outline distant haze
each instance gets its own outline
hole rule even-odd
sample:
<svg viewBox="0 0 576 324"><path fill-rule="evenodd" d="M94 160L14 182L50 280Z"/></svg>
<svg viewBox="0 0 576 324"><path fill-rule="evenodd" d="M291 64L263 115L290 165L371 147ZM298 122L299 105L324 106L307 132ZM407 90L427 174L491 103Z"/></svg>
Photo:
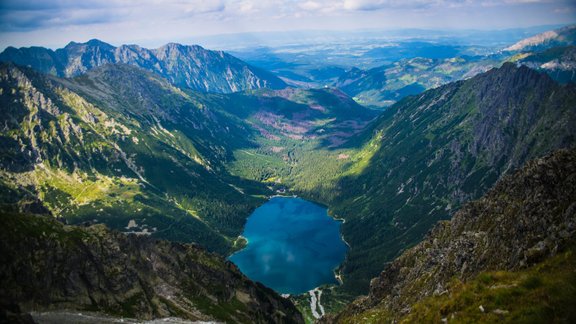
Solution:
<svg viewBox="0 0 576 324"><path fill-rule="evenodd" d="M110 0L106 1L90 0L1 0L0 5L0 50L8 46L18 47L36 45L54 48L62 47L72 40L82 42L95 37L116 45L133 43L150 47L157 47L171 41L187 43L201 43L209 35L308 30L345 31L360 29L395 29L412 28L435 29L472 29L489 30L544 25L576 23L576 2L572 0L343 0L167 0Z"/></svg>

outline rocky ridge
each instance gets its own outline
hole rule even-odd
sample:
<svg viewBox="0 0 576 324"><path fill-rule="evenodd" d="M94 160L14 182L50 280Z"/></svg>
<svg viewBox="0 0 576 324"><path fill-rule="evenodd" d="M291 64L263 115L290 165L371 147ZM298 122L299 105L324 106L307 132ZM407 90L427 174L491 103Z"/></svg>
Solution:
<svg viewBox="0 0 576 324"><path fill-rule="evenodd" d="M335 213L346 219L343 229L343 234L352 247L343 269L345 286L368 287L367 278L375 277L385 263L394 259L406 247L419 242L438 220L449 219L462 203L478 198L489 190L501 176L523 165L526 161L543 156L556 149L573 147L576 137L576 113L574 109L576 98L573 84L559 85L548 76L523 66L507 63L502 66L468 80L452 83L403 100L383 113L374 125L372 136L360 153L351 158L355 163L346 176L339 180L340 195L330 203ZM351 266L362 263L362 268Z"/></svg>
<svg viewBox="0 0 576 324"><path fill-rule="evenodd" d="M569 44L573 44L576 39L576 25L570 25L558 29L545 32L522 40L504 49L504 51L525 51L539 49L545 47L560 46Z"/></svg>
<svg viewBox="0 0 576 324"><path fill-rule="evenodd" d="M371 282L369 296L357 300L335 318L335 322L348 322L368 311L377 308L390 317L379 321L397 320L410 313L412 305L428 297L449 294L449 283L455 278L466 282L484 271L505 270L514 271L526 268L561 252L574 237L576 232L576 149L559 151L547 157L531 161L518 171L504 178L482 198L467 204L456 213L451 221L440 222L421 243L403 253L400 257L390 263L380 275Z"/></svg>
<svg viewBox="0 0 576 324"><path fill-rule="evenodd" d="M92 69L102 65L122 63L136 66L155 73L169 80L174 85L203 92L227 93L251 89L264 88L280 89L286 87L285 83L271 73L252 66L224 52L207 50L197 45L185 45L170 43L156 49L148 49L135 45L123 45L116 47L101 41L94 39L84 43L71 42L65 47L54 51L41 47L19 48L9 47L0 54L0 62L12 62L19 65L31 67L39 71L61 77L73 77L83 74Z"/></svg>
<svg viewBox="0 0 576 324"><path fill-rule="evenodd" d="M235 322L240 323L302 323L302 317L290 301L281 297L271 290L246 278L232 263L193 244L183 244L153 239L145 236L127 235L112 231L101 225L82 227L64 225L53 219L41 215L1 214L5 229L0 236L0 283L2 287L0 298L1 309L19 309L24 312L59 310L63 309L96 312L117 316L145 319L164 317L177 317L190 320Z"/></svg>

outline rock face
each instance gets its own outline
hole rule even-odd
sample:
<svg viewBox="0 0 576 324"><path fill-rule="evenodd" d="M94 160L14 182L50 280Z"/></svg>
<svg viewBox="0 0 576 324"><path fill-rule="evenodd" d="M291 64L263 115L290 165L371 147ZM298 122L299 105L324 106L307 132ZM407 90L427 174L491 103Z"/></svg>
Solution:
<svg viewBox="0 0 576 324"><path fill-rule="evenodd" d="M66 309L102 312L111 315L147 319L172 316L193 320L258 323L301 323L303 318L290 301L281 297L271 290L246 278L234 265L213 254L208 253L196 245L174 243L141 236L127 235L112 231L101 225L84 228L64 225L48 217L17 214L2 214L4 230L0 236L0 283L1 287L0 302L3 308L36 311Z"/></svg>
<svg viewBox="0 0 576 324"><path fill-rule="evenodd" d="M522 40L506 48L505 51L524 51L537 50L543 48L548 48L554 46L574 45L574 41L576 40L576 25L571 25L558 29L545 32Z"/></svg>
<svg viewBox="0 0 576 324"><path fill-rule="evenodd" d="M148 49L133 45L124 45L116 47L95 39L84 43L71 42L65 47L54 51L41 47L19 48L9 47L0 54L0 62L11 62L23 66L29 66L39 71L62 77L71 77L80 75L96 67L108 64L124 63L136 66L161 75L178 87L184 87L204 92L228 93L250 89L265 88L279 89L287 87L284 82L269 72L256 68L222 51L211 51L195 45L189 46L171 43L156 49Z"/></svg>
<svg viewBox="0 0 576 324"><path fill-rule="evenodd" d="M449 281L455 278L465 281L484 271L503 270L518 270L542 261L564 249L569 241L574 239L576 231L576 149L559 151L547 157L532 161L515 173L505 177L489 192L482 198L467 204L449 221L440 222L421 243L408 250L387 266L380 276L372 280L369 296L350 305L336 320L345 321L374 307L379 307L396 319L410 311L412 305L429 296L445 294Z"/></svg>
<svg viewBox="0 0 576 324"><path fill-rule="evenodd" d="M576 46L572 45L571 46L559 47L555 47L541 52L531 53L525 53L519 57L523 57L517 61L520 64L525 65L533 69L544 71L555 80L561 83L576 82Z"/></svg>
<svg viewBox="0 0 576 324"><path fill-rule="evenodd" d="M365 294L369 279L377 275L384 264L394 259L403 249L420 241L438 220L449 219L462 203L478 198L489 190L501 176L523 165L526 161L543 156L556 149L573 147L576 139L576 89L573 84L559 85L548 76L525 67L507 63L501 67L467 80L449 84L406 99L391 107L380 116L360 157L357 169L362 171L340 180L341 193L331 204L335 213L347 220L342 229L344 236L352 247L343 270L344 286Z"/></svg>

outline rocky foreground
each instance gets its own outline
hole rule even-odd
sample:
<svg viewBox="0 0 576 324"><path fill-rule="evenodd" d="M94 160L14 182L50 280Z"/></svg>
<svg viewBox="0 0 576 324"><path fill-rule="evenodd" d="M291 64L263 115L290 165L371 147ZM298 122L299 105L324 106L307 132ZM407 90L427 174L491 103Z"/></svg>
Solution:
<svg viewBox="0 0 576 324"><path fill-rule="evenodd" d="M290 302L269 289L246 278L236 267L219 256L208 253L197 245L175 243L142 236L128 235L110 230L103 225L84 227L68 226L46 216L14 214L1 214L3 230L0 236L0 292L0 321L27 318L19 312L62 310L72 310L96 312L115 316L150 320L154 318L175 317L190 320L255 323L303 323L302 316Z"/></svg>
<svg viewBox="0 0 576 324"><path fill-rule="evenodd" d="M425 320L462 321L523 320L565 322L576 318L572 305L576 287L575 262L573 254L576 228L576 149L559 151L545 158L534 160L515 173L505 177L483 198L467 204L449 221L440 222L421 243L408 250L387 266L380 276L372 280L369 296L357 300L336 317L323 320L331 322L380 322ZM486 303L495 305L489 310Z"/></svg>

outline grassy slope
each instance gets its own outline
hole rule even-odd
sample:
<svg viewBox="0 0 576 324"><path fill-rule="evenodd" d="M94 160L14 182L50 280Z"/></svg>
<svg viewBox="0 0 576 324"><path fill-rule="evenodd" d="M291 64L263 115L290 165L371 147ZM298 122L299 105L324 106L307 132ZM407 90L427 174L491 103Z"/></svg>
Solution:
<svg viewBox="0 0 576 324"><path fill-rule="evenodd" d="M54 215L67 218L70 223L99 221L117 229L124 229L132 219L139 226L130 230L154 232L155 236L180 241L197 241L212 250L224 253L229 251L247 216L263 199L251 196L267 192L264 186L227 175L219 170L232 145L224 146L228 142L249 145L245 130L225 117L202 107L190 97L154 75L129 67L105 67L76 80L50 79L26 69L20 70L12 66L3 66L3 93L1 97L5 104L3 119L9 127L2 132L2 139L11 145L4 146L2 176L6 184L13 187L25 186L42 200Z"/></svg>
<svg viewBox="0 0 576 324"><path fill-rule="evenodd" d="M450 293L440 296L430 297L413 305L412 309L410 314L400 318L399 322L404 323L427 322L440 322L445 318L447 322L462 323L570 323L576 321L576 311L572 305L576 297L576 249L573 245L570 249L528 269L520 271L502 271L484 272L468 282L463 282L455 278L447 288ZM388 323L393 317L382 308L377 307L368 311L347 319L344 323Z"/></svg>
<svg viewBox="0 0 576 324"><path fill-rule="evenodd" d="M502 68L463 82L454 83L405 100L382 114L370 141L351 159L358 161L347 170L347 174L335 185L343 191L329 204L334 213L346 219L343 229L344 236L352 246L344 268L345 286L349 289L360 293L366 289L369 280L379 272L385 263L393 259L402 250L416 243L438 220L449 218L452 211L462 202L478 197L488 190L503 173L521 165L528 159L544 155L554 148L573 145L575 114L572 108L576 102L572 86L560 87L547 77L525 68L519 69L507 65Z"/></svg>

